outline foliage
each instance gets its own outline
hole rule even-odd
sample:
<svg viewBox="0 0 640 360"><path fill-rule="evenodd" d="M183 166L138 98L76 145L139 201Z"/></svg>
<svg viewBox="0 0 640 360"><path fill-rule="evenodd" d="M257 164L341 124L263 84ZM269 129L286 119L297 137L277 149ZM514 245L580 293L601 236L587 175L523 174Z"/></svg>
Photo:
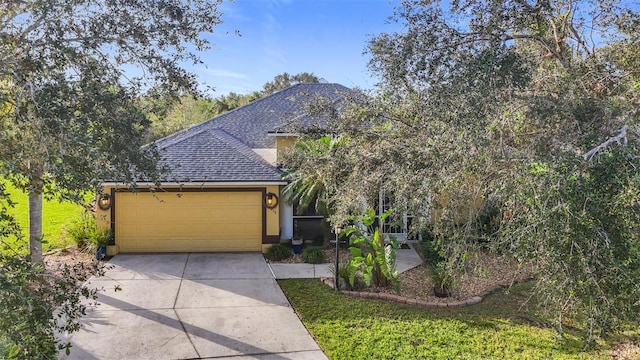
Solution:
<svg viewBox="0 0 640 360"><path fill-rule="evenodd" d="M333 132L349 139L332 156L331 164L315 160L323 156L307 156L308 165L325 175L324 185L332 190L327 200L333 205L332 222L342 223L355 206L370 203L366 196L373 188L394 194L393 209L414 215L413 227L424 228L429 218L433 221L433 231L451 268L456 270L480 237L486 246L534 263L540 272L536 289L549 320L559 329L569 310L596 331L616 331L616 324L637 314L638 287L624 282L637 277L636 263L629 258L637 247L636 226L627 219L637 217L635 174L638 155L640 89L639 84L640 13L629 2L564 0L549 2L407 0L396 9L395 19L404 26L403 31L378 35L369 42L370 68L382 80L371 97L344 109L335 119ZM339 177L331 176L334 168L349 169ZM589 287L603 284L589 294Z"/></svg>
<svg viewBox="0 0 640 360"><path fill-rule="evenodd" d="M297 205L297 210L300 214L311 206L320 214L330 214L331 204L328 199L334 194L326 179L333 175L327 172L335 154L343 143L344 139L323 136L317 139L299 139L294 146L295 150L285 155L286 167L292 169L284 175L284 179L290 182L281 190L290 203ZM311 162L306 160L312 157L318 166L314 166ZM343 172L343 169L333 168L332 172Z"/></svg>
<svg viewBox="0 0 640 360"><path fill-rule="evenodd" d="M565 317L587 323L590 332L597 331L607 332L620 328L622 323L638 322L637 315L640 310L640 286L637 281L640 276L640 237L639 229L640 207L637 202L640 191L640 175L637 171L640 161L635 150L626 147L612 149L601 154L586 167L582 162L566 162L555 168L541 170L534 166L519 180L528 185L520 191L512 194L507 201L508 220L504 221L502 241L495 244L497 248L512 249L519 258L530 258L537 267L538 285L537 289L546 304L562 304L562 310L553 307L544 309L548 315L558 318L557 327L561 332ZM533 233L542 233L534 243L528 238Z"/></svg>
<svg viewBox="0 0 640 360"><path fill-rule="evenodd" d="M145 2L93 0L26 1L5 2L0 15L0 55L3 65L0 72L0 173L15 185L29 194L30 214L30 248L34 261L41 262L42 236L41 213L42 195L79 200L83 192L97 186L105 179L131 184L137 179L156 180L159 170L156 166L158 155L153 146L141 151L149 121L137 101L143 89L150 89L149 96L176 95L181 92L196 91L197 84L194 77L182 68L184 62L199 62L195 52L207 48L207 40L200 35L219 23L218 0L192 0L188 2L159 2L151 7Z"/></svg>
<svg viewBox="0 0 640 360"><path fill-rule="evenodd" d="M268 95L287 88L293 85L301 83L319 83L324 81L320 78L311 73L304 72L293 75L291 75L286 72L273 77L275 78L272 81L265 83L263 87L262 96L266 96Z"/></svg>
<svg viewBox="0 0 640 360"><path fill-rule="evenodd" d="M24 255L10 251L0 252L0 317L0 357L8 359L43 359L58 358L58 350L65 349L69 351L71 345L61 340L58 334L71 333L79 330L79 319L84 315L88 304L85 300L96 300L96 290L81 285L89 276L102 274L102 269L97 262L90 265L79 264L72 266L65 265L60 271L59 275L54 275L48 272L40 265L35 265ZM0 240L4 241L9 236L21 236L16 220L5 210L13 204L5 191L5 185L0 182Z"/></svg>
<svg viewBox="0 0 640 360"><path fill-rule="evenodd" d="M274 244L267 249L265 256L268 260L275 261L279 261L284 260L290 258L293 254L290 248L282 244Z"/></svg>
<svg viewBox="0 0 640 360"><path fill-rule="evenodd" d="M325 263L325 254L321 247L312 246L310 247L306 247L302 252L302 258L305 263L316 264Z"/></svg>
<svg viewBox="0 0 640 360"><path fill-rule="evenodd" d="M385 236L379 232L379 228L373 224L376 220L375 211L371 208L367 213L354 220L356 224L345 229L346 234L350 236L352 246L349 249L353 257L350 261L349 285L353 287L355 283L356 270L361 273L366 286L387 286L390 282L394 287L396 292L400 293L400 288L399 275L395 267L396 256L395 251L398 247L397 241L393 238L389 239L389 244L385 244ZM388 211L379 217L381 222L391 215L392 211ZM363 232L360 223L368 229L368 233Z"/></svg>
<svg viewBox="0 0 640 360"><path fill-rule="evenodd" d="M151 125L149 130L149 134L146 139L148 141L153 141L179 131L187 128L192 125L197 124L219 114L214 108L214 104L213 100L188 94L182 96L166 110L162 113L158 114L151 112L149 114Z"/></svg>
<svg viewBox="0 0 640 360"><path fill-rule="evenodd" d="M434 267L438 264L446 260L443 256L442 252L440 249L440 240L435 237L432 230L430 226L422 232L421 251L423 259L431 266Z"/></svg>
<svg viewBox="0 0 640 360"><path fill-rule="evenodd" d="M93 253L97 247L107 246L112 237L111 230L108 228L98 228L94 214L84 210L81 217L73 222L65 228L66 233L74 240L78 248L83 249L89 253Z"/></svg>
<svg viewBox="0 0 640 360"><path fill-rule="evenodd" d="M383 301L357 298L341 295L315 279L278 280L281 287L302 321L329 359L557 359L610 359L611 347L617 344L613 338L609 342L599 341L595 347L585 350L580 331L574 328L567 331L564 341L560 341L554 331L541 322L521 304L530 297L530 284L517 285L508 291L495 293L477 305L453 308L422 308Z"/></svg>
<svg viewBox="0 0 640 360"><path fill-rule="evenodd" d="M92 275L102 273L99 265L95 263L89 267L79 264L72 266L65 265L60 277L49 274L40 266L34 265L25 256L0 254L0 304L0 326L3 330L0 340L0 355L4 358L37 358L41 359L56 358L59 350L66 349L70 351L70 343L66 343L57 337L57 333L72 333L79 330L79 320L86 312L88 303L82 299L93 300L97 299L96 290L80 285Z"/></svg>
<svg viewBox="0 0 640 360"><path fill-rule="evenodd" d="M435 286L443 290L448 290L452 289L455 284L454 279L449 269L446 268L446 262L439 262L436 266L432 268L432 277L434 282L434 286Z"/></svg>
<svg viewBox="0 0 640 360"><path fill-rule="evenodd" d="M0 228L0 239L4 244L4 240L10 236L21 237L21 229L19 224L9 210L15 206L15 204L9 195L7 187L5 183L0 182L0 225L2 225Z"/></svg>
<svg viewBox="0 0 640 360"><path fill-rule="evenodd" d="M343 280L345 285L350 289L355 289L357 285L354 280L354 284L350 284L350 279L353 278L355 279L355 274L357 269L349 263L340 262L338 269L338 278ZM333 275L335 280L335 264L331 269Z"/></svg>

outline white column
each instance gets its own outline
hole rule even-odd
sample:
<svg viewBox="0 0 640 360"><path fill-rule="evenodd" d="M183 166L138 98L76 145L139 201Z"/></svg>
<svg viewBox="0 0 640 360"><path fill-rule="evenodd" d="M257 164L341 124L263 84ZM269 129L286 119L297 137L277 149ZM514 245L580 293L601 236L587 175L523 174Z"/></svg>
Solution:
<svg viewBox="0 0 640 360"><path fill-rule="evenodd" d="M294 224L293 217L294 212L293 210L293 206L288 203L286 199L285 200L283 195L280 204L280 216L281 238L284 239L292 239L293 237Z"/></svg>

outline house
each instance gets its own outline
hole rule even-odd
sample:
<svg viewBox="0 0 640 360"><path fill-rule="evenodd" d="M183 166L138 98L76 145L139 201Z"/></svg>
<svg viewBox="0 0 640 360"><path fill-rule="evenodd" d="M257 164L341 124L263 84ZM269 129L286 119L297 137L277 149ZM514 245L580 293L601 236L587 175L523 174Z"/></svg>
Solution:
<svg viewBox="0 0 640 360"><path fill-rule="evenodd" d="M298 84L154 142L161 154L161 165L171 169L158 187L153 183L138 182L137 192L131 192L128 184L104 183L104 193L99 197L96 217L101 226L111 227L114 238L109 248L110 255L120 252L197 252L220 251L263 251L270 245L293 237L294 219L293 207L281 198L280 192L286 182L282 180L282 170L277 166L280 155L295 142L296 136L292 129L323 125L321 120L309 118L303 111L304 104L318 96L337 103L353 90L338 84Z"/></svg>

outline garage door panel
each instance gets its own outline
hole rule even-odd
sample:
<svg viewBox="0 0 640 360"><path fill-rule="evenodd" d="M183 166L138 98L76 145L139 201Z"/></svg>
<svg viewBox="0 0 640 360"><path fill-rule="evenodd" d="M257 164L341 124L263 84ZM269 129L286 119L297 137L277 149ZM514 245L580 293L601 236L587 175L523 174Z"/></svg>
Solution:
<svg viewBox="0 0 640 360"><path fill-rule="evenodd" d="M257 191L243 192L221 192L157 193L116 193L115 215L116 242L122 252L212 251L260 251L262 240L262 192Z"/></svg>
<svg viewBox="0 0 640 360"><path fill-rule="evenodd" d="M261 233L261 224L225 223L227 224L217 224L213 230L211 224L139 224L133 233L139 238L146 238L145 234L167 233L164 237L168 239L200 239L217 238L222 237L218 234L225 234L224 238L220 239L219 241L226 239L241 239L253 236L257 234ZM157 234L156 237L162 237Z"/></svg>

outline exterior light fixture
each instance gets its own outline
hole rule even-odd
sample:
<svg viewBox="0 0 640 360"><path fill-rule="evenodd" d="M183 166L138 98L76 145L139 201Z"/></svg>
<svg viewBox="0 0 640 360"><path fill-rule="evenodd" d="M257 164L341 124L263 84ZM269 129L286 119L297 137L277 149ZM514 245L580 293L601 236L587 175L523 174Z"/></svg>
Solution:
<svg viewBox="0 0 640 360"><path fill-rule="evenodd" d="M278 204L278 198L276 194L269 192L268 194L267 192L265 199L265 203L266 207L270 209L274 209Z"/></svg>
<svg viewBox="0 0 640 360"><path fill-rule="evenodd" d="M98 207L102 210L106 210L110 209L112 204L111 197L109 194L104 193L99 196L99 197L97 201Z"/></svg>

